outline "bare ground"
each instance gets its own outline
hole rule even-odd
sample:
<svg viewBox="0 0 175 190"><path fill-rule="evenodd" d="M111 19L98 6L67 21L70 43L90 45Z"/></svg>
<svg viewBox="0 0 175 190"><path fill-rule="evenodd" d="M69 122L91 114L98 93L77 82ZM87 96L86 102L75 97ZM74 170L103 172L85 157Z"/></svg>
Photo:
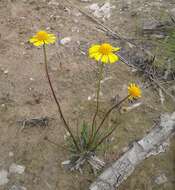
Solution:
<svg viewBox="0 0 175 190"><path fill-rule="evenodd" d="M83 190L88 189L89 184L94 178L91 172L87 172L83 175L67 172L61 167L61 162L68 159L69 154L65 147L64 137L65 133L61 122L57 115L57 110L47 84L43 70L43 63L42 50L34 47L28 43L28 39L39 29L46 29L58 35L58 40L67 37L71 37L71 42L63 46L58 43L48 47L49 66L52 80L59 98L66 117L76 130L76 124L77 120L86 119L92 115L93 107L93 101L88 101L88 97L95 93L95 67L93 61L90 61L86 55L84 55L91 44L105 41L111 42L114 46L120 46L127 48L126 45L112 38L100 29L87 17L81 14L66 1L57 0L58 4L49 4L50 0L40 0L36 1L32 0L0 0L0 7L0 105L0 169L8 169L11 163L15 162L26 167L25 173L21 175L13 174L9 176L9 183L0 187L3 190L9 189L13 185L21 185L25 187L29 190L33 189L40 190ZM104 150L102 157L108 162L117 159L122 152L122 148L128 145L148 132L153 123L153 119L157 118L162 113L167 111L170 112L174 110L174 106L170 98L166 98L165 104L161 106L158 92L151 88L143 89L143 105L133 112L127 113L119 116L122 123L114 135L108 148L108 151ZM112 11L110 19L105 21L105 23L124 37L129 38L133 38L137 35L137 31L143 21L152 17L158 19L167 19L166 13L174 6L173 0L161 1L156 0L128 1L119 0L110 2L116 6ZM174 139L168 151L158 156L149 159L135 171L135 174L128 179L120 188L121 189L170 190L174 187ZM111 105L111 98L118 94L125 95L129 81L136 81L143 86L143 80L140 76L136 76L126 65L121 63L111 66L107 69L106 76L113 78L106 81L103 85L102 92L103 107L105 109ZM27 118L28 119L44 116L52 118L47 128L35 127L21 130L21 127L17 121ZM169 181L162 185L155 184L154 178L162 172L166 174ZM77 0L72 0L73 4L85 9L86 6L93 3L83 3ZM52 141L56 143L56 145L45 140L46 135ZM15 156L9 156L9 152L13 152ZM137 14L137 16L132 17L134 10Z"/></svg>

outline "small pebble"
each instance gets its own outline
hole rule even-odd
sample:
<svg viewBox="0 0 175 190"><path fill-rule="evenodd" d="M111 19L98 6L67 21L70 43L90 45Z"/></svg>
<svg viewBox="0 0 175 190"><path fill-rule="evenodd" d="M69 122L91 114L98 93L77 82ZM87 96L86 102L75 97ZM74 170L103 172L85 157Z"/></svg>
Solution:
<svg viewBox="0 0 175 190"><path fill-rule="evenodd" d="M5 70L4 73L5 74L7 75L9 71L7 70Z"/></svg>
<svg viewBox="0 0 175 190"><path fill-rule="evenodd" d="M33 79L31 76L30 81L34 81L34 77Z"/></svg>
<svg viewBox="0 0 175 190"><path fill-rule="evenodd" d="M89 101L92 99L90 95L88 98Z"/></svg>
<svg viewBox="0 0 175 190"><path fill-rule="evenodd" d="M91 2L91 0L79 0L82 2Z"/></svg>
<svg viewBox="0 0 175 190"><path fill-rule="evenodd" d="M72 161L69 160L65 160L67 161L64 161L60 164L65 165L71 164L69 163Z"/></svg>
<svg viewBox="0 0 175 190"><path fill-rule="evenodd" d="M155 183L159 185L166 183L168 180L166 176L164 175L166 174L162 174L158 176L157 176L155 180Z"/></svg>
<svg viewBox="0 0 175 190"><path fill-rule="evenodd" d="M14 173L23 174L25 170L25 166L14 164L16 163L12 163L9 169L10 174L11 173Z"/></svg>
<svg viewBox="0 0 175 190"><path fill-rule="evenodd" d="M22 186L16 185L18 186L14 185L8 190L26 190L28 189Z"/></svg>
<svg viewBox="0 0 175 190"><path fill-rule="evenodd" d="M52 0L48 2L48 5L51 5L58 6L59 4L56 0Z"/></svg>
<svg viewBox="0 0 175 190"><path fill-rule="evenodd" d="M9 152L9 157L13 157L14 155L14 153L13 152Z"/></svg>
<svg viewBox="0 0 175 190"><path fill-rule="evenodd" d="M1 107L4 108L5 108L5 104L1 104Z"/></svg>
<svg viewBox="0 0 175 190"><path fill-rule="evenodd" d="M8 183L9 179L7 178L8 174L9 173L5 170L0 170L0 185L4 185L4 184Z"/></svg>
<svg viewBox="0 0 175 190"><path fill-rule="evenodd" d="M66 37L60 40L60 44L64 45L70 42L71 41L71 37Z"/></svg>

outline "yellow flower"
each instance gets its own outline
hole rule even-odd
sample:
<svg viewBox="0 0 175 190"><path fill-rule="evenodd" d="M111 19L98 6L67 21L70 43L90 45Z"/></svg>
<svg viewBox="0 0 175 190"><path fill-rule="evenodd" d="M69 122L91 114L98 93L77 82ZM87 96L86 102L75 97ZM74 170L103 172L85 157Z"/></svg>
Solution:
<svg viewBox="0 0 175 190"><path fill-rule="evenodd" d="M141 93L142 93L140 88L137 84L133 83L131 83L128 87L128 94L130 99L136 98L136 99L141 97Z"/></svg>
<svg viewBox="0 0 175 190"><path fill-rule="evenodd" d="M112 63L110 64L117 62L119 59L119 57L112 52L119 51L120 49L121 48L116 48L107 43L104 43L100 45L92 45L89 49L89 57L95 59L97 61L101 61L103 63Z"/></svg>
<svg viewBox="0 0 175 190"><path fill-rule="evenodd" d="M55 42L56 40L56 36L54 34L50 34L43 30L39 31L38 31L35 36L34 36L29 40L31 44L32 43L34 44L32 45L39 46L40 46L44 44L51 44Z"/></svg>

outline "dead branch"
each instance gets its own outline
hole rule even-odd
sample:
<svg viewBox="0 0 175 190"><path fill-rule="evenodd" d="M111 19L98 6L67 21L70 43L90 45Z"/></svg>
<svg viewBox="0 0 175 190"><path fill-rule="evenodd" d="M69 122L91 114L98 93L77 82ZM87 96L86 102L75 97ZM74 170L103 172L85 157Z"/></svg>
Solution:
<svg viewBox="0 0 175 190"><path fill-rule="evenodd" d="M94 183L92 183L89 189L92 190L113 190L117 187L132 174L138 164L142 162L143 160L151 155L155 155L161 152L161 150L160 150L164 144L169 138L170 137L175 134L175 112L172 114L163 114L161 117L160 124L152 129L150 133L142 139L141 140L134 143L133 144L132 148L131 148L120 158L102 173L97 179Z"/></svg>
<svg viewBox="0 0 175 190"><path fill-rule="evenodd" d="M26 128L35 127L42 127L44 128L48 126L49 122L49 120L52 118L46 117L40 117L38 118L34 118L21 120L17 121L21 126L22 129Z"/></svg>

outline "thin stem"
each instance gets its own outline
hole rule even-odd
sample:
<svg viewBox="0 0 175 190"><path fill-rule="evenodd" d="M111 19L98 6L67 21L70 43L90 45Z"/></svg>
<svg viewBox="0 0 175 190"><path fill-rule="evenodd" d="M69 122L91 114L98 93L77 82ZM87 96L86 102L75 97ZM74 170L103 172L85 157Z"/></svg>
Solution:
<svg viewBox="0 0 175 190"><path fill-rule="evenodd" d="M93 141L94 140L97 134L102 126L109 115L114 109L119 107L119 105L120 105L126 100L129 98L129 95L124 98L119 102L110 108L105 114L103 118L96 131L94 135Z"/></svg>
<svg viewBox="0 0 175 190"><path fill-rule="evenodd" d="M92 128L91 133L88 145L90 144L93 137L94 132L94 128L95 122L99 109L99 98L101 87L101 81L103 77L103 73L104 65L103 63L100 63L99 74L99 76L97 86L96 102L96 110L94 116L93 115L92 125L91 130Z"/></svg>
<svg viewBox="0 0 175 190"><path fill-rule="evenodd" d="M60 104L57 98L53 87L52 84L48 70L47 59L46 48L44 43L43 47L44 59L45 68L46 76L48 80L49 84L51 90L55 101L58 108L58 111L63 122L66 129L69 133L75 145L77 150L80 151L79 147L71 130L67 122L66 121L62 111L61 108Z"/></svg>
<svg viewBox="0 0 175 190"><path fill-rule="evenodd" d="M114 132L117 127L116 125L111 131L112 132L110 132L101 139L98 144L95 144L97 145L93 148L92 149L91 151L94 152L97 148L99 146L103 143L105 139L106 139Z"/></svg>

